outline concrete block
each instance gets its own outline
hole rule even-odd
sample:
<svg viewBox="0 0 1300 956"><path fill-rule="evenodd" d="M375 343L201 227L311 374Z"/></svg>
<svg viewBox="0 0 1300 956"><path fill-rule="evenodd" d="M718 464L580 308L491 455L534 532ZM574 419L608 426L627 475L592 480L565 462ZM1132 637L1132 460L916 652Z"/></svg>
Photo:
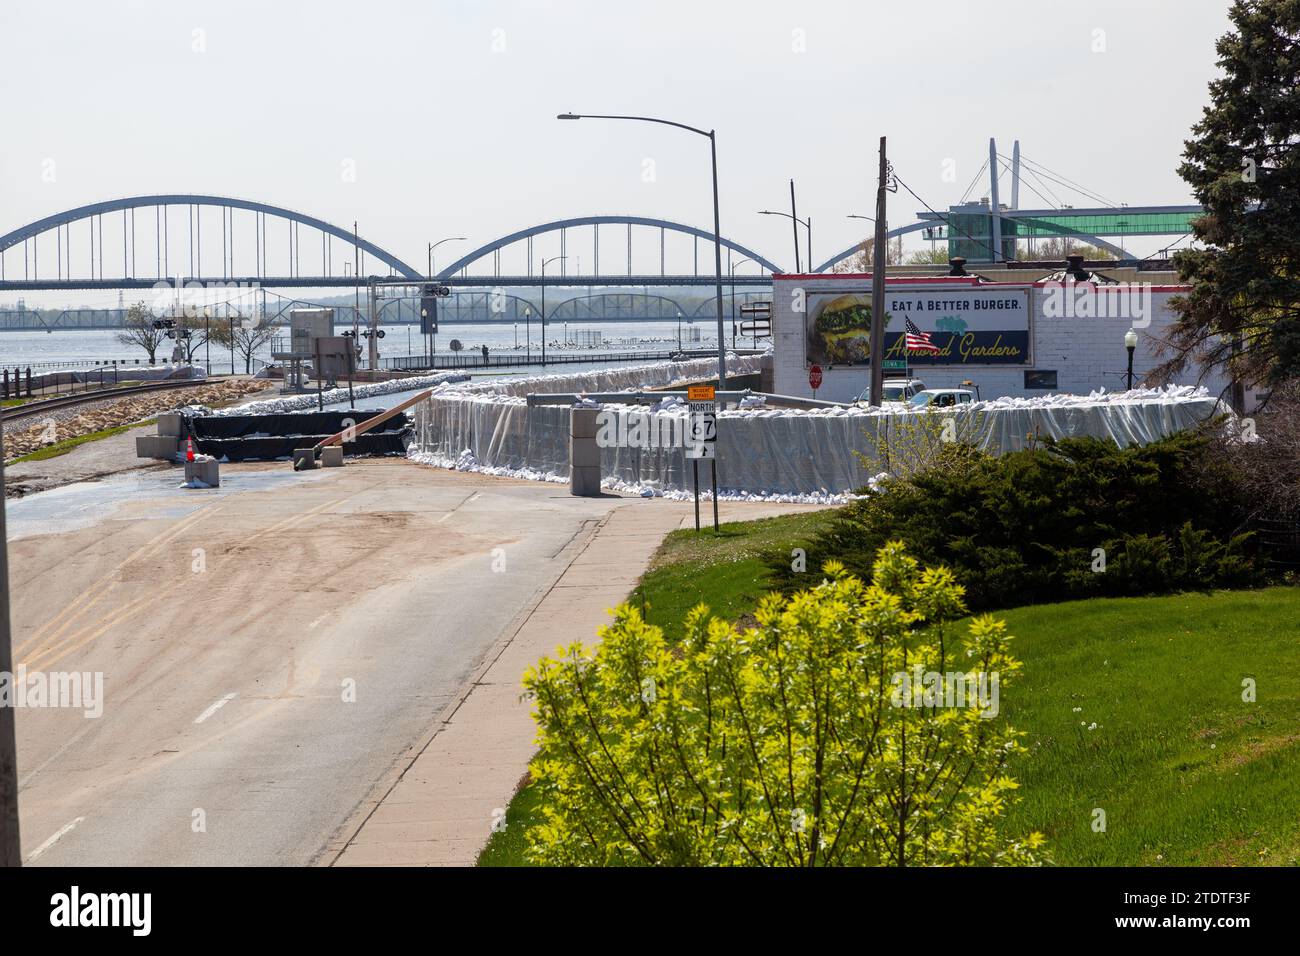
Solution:
<svg viewBox="0 0 1300 956"><path fill-rule="evenodd" d="M199 456L194 461L185 463L185 478L187 482L194 480L201 482L211 487L218 487L220 483L219 476L219 464L216 459L209 456Z"/></svg>
<svg viewBox="0 0 1300 956"><path fill-rule="evenodd" d="M572 408L570 422L570 435L573 437L594 439L597 434L598 426L597 417L601 409L593 408Z"/></svg>
<svg viewBox="0 0 1300 956"><path fill-rule="evenodd" d="M331 445L323 448L320 463L323 467L342 467L344 463L343 458L343 449L341 445Z"/></svg>
<svg viewBox="0 0 1300 956"><path fill-rule="evenodd" d="M174 411L157 415L157 435L162 436L184 436L184 416Z"/></svg>
<svg viewBox="0 0 1300 956"><path fill-rule="evenodd" d="M570 463L572 467L592 467L599 468L601 462L600 449L594 438L582 438L574 436L570 439L571 459Z"/></svg>
<svg viewBox="0 0 1300 956"><path fill-rule="evenodd" d="M311 470L320 466L315 457L314 448L309 447L301 449L295 449L293 453L293 465L295 471L302 470Z"/></svg>
<svg viewBox="0 0 1300 956"><path fill-rule="evenodd" d="M583 466L576 466L571 468L571 494L575 496L593 497L601 495L601 477L599 467Z"/></svg>
<svg viewBox="0 0 1300 956"><path fill-rule="evenodd" d="M154 435L136 436L136 453L138 458L146 458L168 460L175 460L179 447L179 440L176 436Z"/></svg>

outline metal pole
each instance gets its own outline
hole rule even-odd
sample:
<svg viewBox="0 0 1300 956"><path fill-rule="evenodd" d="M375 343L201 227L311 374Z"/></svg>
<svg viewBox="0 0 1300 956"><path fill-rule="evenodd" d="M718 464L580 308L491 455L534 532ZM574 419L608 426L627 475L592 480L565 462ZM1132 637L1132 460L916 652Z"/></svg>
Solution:
<svg viewBox="0 0 1300 956"><path fill-rule="evenodd" d="M883 400L882 363L883 359L884 305L887 233L886 212L886 186L887 176L886 137L881 136L879 148L879 165L872 281L872 320L870 334L870 405L879 407Z"/></svg>
<svg viewBox="0 0 1300 956"><path fill-rule="evenodd" d="M0 867L21 867L21 851L18 806L18 784L15 724L16 707L0 705ZM10 597L7 562L7 544L5 514L7 505L0 499L0 674L13 676L13 667L10 622ZM0 489L4 488L4 474L3 425L0 423Z"/></svg>
<svg viewBox="0 0 1300 956"><path fill-rule="evenodd" d="M699 508L699 487L698 464L698 459L692 459L693 471L694 505L695 531L700 531Z"/></svg>
<svg viewBox="0 0 1300 956"><path fill-rule="evenodd" d="M323 411L323 398L322 385L321 362L320 341L318 337L313 340L315 365L313 371L317 383L318 405L318 411Z"/></svg>
<svg viewBox="0 0 1300 956"><path fill-rule="evenodd" d="M719 532L718 493L717 479L716 458L710 459L712 484L713 506L713 517L715 534ZM715 445L714 453L716 457L716 445Z"/></svg>
<svg viewBox="0 0 1300 956"><path fill-rule="evenodd" d="M711 148L713 195L715 232L715 264L716 308L718 347L718 367L719 389L725 390L727 386L722 281L722 268L720 234L720 218L717 176L716 139L715 130L710 130L708 134Z"/></svg>
<svg viewBox="0 0 1300 956"><path fill-rule="evenodd" d="M378 356L378 315L376 298L377 294L373 282L368 282L368 301L370 334L369 338L368 359L369 368L372 373L377 370ZM372 375L372 381L376 379Z"/></svg>
<svg viewBox="0 0 1300 956"><path fill-rule="evenodd" d="M735 264L733 263L730 268L731 285L730 292L730 304L732 331L732 346L735 347L736 337L736 319L735 290L734 274Z"/></svg>
<svg viewBox="0 0 1300 956"><path fill-rule="evenodd" d="M1133 375L1134 347L1127 347L1127 389L1131 390L1133 386Z"/></svg>
<svg viewBox="0 0 1300 956"><path fill-rule="evenodd" d="M799 222L796 211L795 192L793 178L790 182L792 231L794 242L796 273L802 272L800 261L800 256L797 229Z"/></svg>

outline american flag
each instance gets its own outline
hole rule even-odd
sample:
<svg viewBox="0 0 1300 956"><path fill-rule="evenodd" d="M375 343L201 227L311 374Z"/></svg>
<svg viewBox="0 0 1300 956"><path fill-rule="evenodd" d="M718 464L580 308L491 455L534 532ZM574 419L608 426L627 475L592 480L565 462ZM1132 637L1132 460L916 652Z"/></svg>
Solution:
<svg viewBox="0 0 1300 956"><path fill-rule="evenodd" d="M922 332L908 317L905 321L905 346L907 350L912 351L931 353L938 353L942 351L931 342L930 333Z"/></svg>

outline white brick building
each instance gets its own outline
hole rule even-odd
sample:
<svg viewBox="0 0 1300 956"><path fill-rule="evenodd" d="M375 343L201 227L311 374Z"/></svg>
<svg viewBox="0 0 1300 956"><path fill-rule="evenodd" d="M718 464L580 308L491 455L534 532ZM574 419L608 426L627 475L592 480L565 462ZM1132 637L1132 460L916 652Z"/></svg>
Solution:
<svg viewBox="0 0 1300 956"><path fill-rule="evenodd" d="M968 380L979 385L982 398L1060 393L1084 394L1102 387L1117 392L1126 386L1127 354L1123 337L1132 325L1139 335L1134 357L1134 382L1158 362L1153 339L1174 320L1167 301L1186 287L1143 282L1117 288L1029 281L983 282L977 277L898 277L888 278L886 289L886 357L907 365L907 371L930 387L955 387ZM821 365L823 381L816 398L851 402L870 386L862 318L869 314L870 275L775 275L772 312L774 348L773 389L778 394L813 396L808 375L813 364ZM937 357L903 351L903 314L947 353ZM1227 378L1215 373L1199 382L1226 399ZM1200 371L1188 371L1180 384L1197 384ZM905 374L897 368L886 370L886 378ZM831 313L841 316L839 321L821 318Z"/></svg>

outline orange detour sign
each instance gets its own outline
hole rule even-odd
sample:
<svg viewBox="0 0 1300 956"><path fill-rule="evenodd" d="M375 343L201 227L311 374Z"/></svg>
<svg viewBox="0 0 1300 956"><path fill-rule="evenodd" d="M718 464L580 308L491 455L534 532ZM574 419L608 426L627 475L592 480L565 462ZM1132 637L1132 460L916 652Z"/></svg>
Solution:
<svg viewBox="0 0 1300 956"><path fill-rule="evenodd" d="M715 398L715 387L711 385L705 386L688 386L688 401L692 402L701 401L713 402Z"/></svg>

